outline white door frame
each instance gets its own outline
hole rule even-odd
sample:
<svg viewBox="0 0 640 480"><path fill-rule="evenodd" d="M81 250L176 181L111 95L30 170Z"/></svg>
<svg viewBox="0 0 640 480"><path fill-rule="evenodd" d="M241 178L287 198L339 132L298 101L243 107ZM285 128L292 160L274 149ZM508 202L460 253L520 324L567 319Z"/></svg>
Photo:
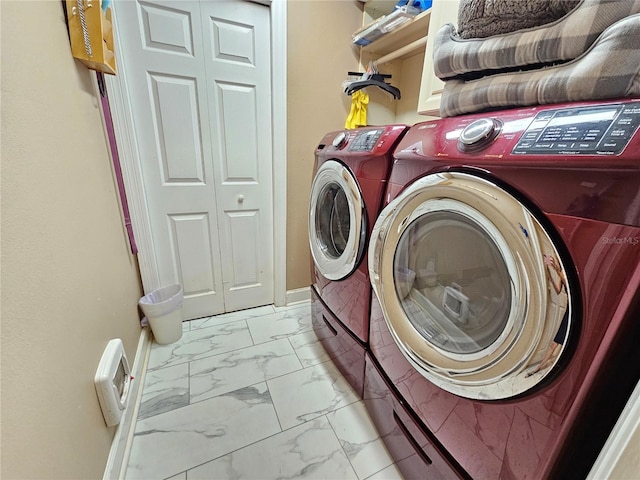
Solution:
<svg viewBox="0 0 640 480"><path fill-rule="evenodd" d="M105 75L106 79L119 155L121 159L123 178L130 208L131 220L139 252L137 256L144 292L147 293L161 287L155 249L153 245L149 210L145 194L142 173L142 164L138 149L128 91L126 85L126 73L122 56L121 44L116 25L114 30L116 47L115 51L117 70L117 76ZM258 2L270 5L272 60L273 185L274 203L274 301L277 306L286 305L286 234L287 138L287 109L286 105L287 55L287 15L286 0L263 1Z"/></svg>

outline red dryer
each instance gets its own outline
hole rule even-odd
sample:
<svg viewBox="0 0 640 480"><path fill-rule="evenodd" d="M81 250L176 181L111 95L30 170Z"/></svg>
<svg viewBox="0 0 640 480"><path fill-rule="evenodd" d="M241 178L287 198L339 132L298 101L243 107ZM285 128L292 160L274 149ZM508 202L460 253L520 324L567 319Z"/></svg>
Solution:
<svg viewBox="0 0 640 480"><path fill-rule="evenodd" d="M398 146L383 208L373 229L368 261L375 295L372 301L370 351L366 359L364 401L405 478L543 479L550 478L585 478L640 377L640 363L636 355L640 336L640 98L520 108L424 122L413 126Z"/></svg>

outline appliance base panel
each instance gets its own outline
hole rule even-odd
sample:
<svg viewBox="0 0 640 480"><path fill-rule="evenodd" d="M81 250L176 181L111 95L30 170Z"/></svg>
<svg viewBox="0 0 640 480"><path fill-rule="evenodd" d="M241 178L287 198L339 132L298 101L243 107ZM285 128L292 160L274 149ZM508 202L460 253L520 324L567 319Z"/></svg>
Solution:
<svg viewBox="0 0 640 480"><path fill-rule="evenodd" d="M324 305L312 286L312 321L315 334L333 362L358 395L362 398L364 382L364 372L365 350L363 345L355 339Z"/></svg>
<svg viewBox="0 0 640 480"><path fill-rule="evenodd" d="M441 479L453 479L468 478L465 474L459 473L446 459L424 433L395 395L371 358L367 354L365 364L365 380L363 396L366 407L384 442L391 456L406 480Z"/></svg>

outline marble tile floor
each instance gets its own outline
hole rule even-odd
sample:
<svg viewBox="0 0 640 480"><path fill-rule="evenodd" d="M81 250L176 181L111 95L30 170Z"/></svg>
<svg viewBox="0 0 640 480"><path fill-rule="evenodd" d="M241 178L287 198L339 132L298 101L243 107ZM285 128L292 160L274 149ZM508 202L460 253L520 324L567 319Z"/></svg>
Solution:
<svg viewBox="0 0 640 480"><path fill-rule="evenodd" d="M269 306L185 322L181 340L169 345L152 345L140 407L126 473L126 480L147 479L195 480L200 479L249 479L402 480L402 476L392 462L362 402L329 359L312 330L310 302L304 302L283 308Z"/></svg>

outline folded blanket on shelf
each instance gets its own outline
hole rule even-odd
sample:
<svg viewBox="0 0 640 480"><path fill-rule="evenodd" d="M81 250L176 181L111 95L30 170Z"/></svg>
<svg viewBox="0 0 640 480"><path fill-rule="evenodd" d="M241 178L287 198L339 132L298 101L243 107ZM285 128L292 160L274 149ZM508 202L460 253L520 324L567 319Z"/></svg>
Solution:
<svg viewBox="0 0 640 480"><path fill-rule="evenodd" d="M457 35L462 39L475 38L482 38L538 26L550 23L562 17L574 8L581 0L461 0L459 6Z"/></svg>
<svg viewBox="0 0 640 480"><path fill-rule="evenodd" d="M434 41L434 68L436 76L444 80L471 74L476 77L490 74L527 68L532 68L570 61L578 57L587 51L604 30L621 19L640 12L640 0L582 0L574 9L556 21L540 26L485 38L463 39L457 36L453 25L449 24L442 27L436 34Z"/></svg>
<svg viewBox="0 0 640 480"><path fill-rule="evenodd" d="M447 81L442 94L440 112L443 117L452 116L489 109L596 99L605 99L640 96L640 13L618 21L605 30L589 48L581 55L567 63L537 70L492 75L482 78L468 81L456 79Z"/></svg>

